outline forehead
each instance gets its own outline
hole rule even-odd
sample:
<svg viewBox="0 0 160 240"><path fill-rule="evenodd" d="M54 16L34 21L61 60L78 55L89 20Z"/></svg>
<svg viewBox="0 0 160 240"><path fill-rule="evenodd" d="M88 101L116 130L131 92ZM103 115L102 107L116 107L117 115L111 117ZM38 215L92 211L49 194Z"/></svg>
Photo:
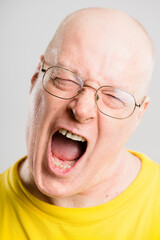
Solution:
<svg viewBox="0 0 160 240"><path fill-rule="evenodd" d="M95 23L90 23L85 25L80 23L77 25L72 23L72 26L66 26L61 36L59 36L59 45L53 45L52 49L50 49L50 55L52 55L50 63L54 61L57 65L64 66L73 71L77 73L85 80L97 81L102 85L112 85L126 90L133 91L136 87L139 82L142 81L142 77L144 73L143 55L144 49L137 48L136 44L134 44L135 40L130 36L124 36L124 32L110 27L106 28L105 31L101 24L95 27Z"/></svg>
<svg viewBox="0 0 160 240"><path fill-rule="evenodd" d="M80 45L76 46L70 42L65 48L65 43L62 48L59 52L57 59L57 65L65 67L79 75L83 80L83 81L88 83L91 82L96 82L100 86L104 85L108 85L123 89L132 93L133 89L133 86L138 78L137 73L136 75L134 70L133 72L131 67L132 63L123 55L123 61L121 56L115 56L108 51L107 57L104 52L101 55L98 51L94 53L86 47L80 47Z"/></svg>

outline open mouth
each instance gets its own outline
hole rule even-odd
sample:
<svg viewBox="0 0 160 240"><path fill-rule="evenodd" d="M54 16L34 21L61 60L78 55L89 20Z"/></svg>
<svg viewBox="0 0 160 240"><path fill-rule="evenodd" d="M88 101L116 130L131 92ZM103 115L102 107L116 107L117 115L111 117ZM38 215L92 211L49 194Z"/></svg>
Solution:
<svg viewBox="0 0 160 240"><path fill-rule="evenodd" d="M82 156L85 152L87 147L87 142L85 138L79 135L75 134L72 133L65 129L60 128L52 137L51 152L51 156L52 168L61 172L66 172L71 169Z"/></svg>

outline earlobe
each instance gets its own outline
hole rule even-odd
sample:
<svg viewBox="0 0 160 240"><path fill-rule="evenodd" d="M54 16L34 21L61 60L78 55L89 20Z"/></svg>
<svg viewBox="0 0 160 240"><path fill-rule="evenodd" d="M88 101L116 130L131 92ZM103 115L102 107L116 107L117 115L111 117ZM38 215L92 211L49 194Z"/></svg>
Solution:
<svg viewBox="0 0 160 240"><path fill-rule="evenodd" d="M143 106L145 112L145 110L146 110L150 101L150 97L146 97L145 101L144 102L144 108Z"/></svg>
<svg viewBox="0 0 160 240"><path fill-rule="evenodd" d="M142 117L147 108L150 101L150 97L146 97L142 105L139 110L137 118L138 118L138 123L137 126L139 124Z"/></svg>
<svg viewBox="0 0 160 240"><path fill-rule="evenodd" d="M31 83L30 92L30 94L38 78L38 76L39 72L35 72L31 79Z"/></svg>

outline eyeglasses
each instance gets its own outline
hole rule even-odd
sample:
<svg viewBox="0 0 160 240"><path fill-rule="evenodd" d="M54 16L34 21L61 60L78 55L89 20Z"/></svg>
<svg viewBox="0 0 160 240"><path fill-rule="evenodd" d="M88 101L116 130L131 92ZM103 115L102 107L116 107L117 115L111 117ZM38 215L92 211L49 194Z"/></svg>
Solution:
<svg viewBox="0 0 160 240"><path fill-rule="evenodd" d="M81 94L85 90L86 86L95 90L95 100L98 110L103 114L112 118L119 119L124 119L130 117L133 113L135 111L136 107L140 108L143 103L145 98L143 100L141 104L136 103L134 96L127 92L117 88L110 86L105 85L100 87L96 89L89 85L84 84L82 79L75 73L61 66L52 66L45 70L42 65L41 71L44 73L42 79L42 83L44 90L53 96L61 99L68 100L72 99Z"/></svg>

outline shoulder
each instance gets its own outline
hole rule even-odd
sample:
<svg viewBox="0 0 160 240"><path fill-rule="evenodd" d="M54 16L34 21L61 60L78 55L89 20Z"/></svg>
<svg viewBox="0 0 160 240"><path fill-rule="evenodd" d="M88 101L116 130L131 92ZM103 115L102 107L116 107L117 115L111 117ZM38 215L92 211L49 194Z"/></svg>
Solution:
<svg viewBox="0 0 160 240"><path fill-rule="evenodd" d="M143 153L137 152L130 150L128 151L140 159L142 163L142 168L144 164L146 167L146 164L149 168L149 166L154 168L160 171L160 164L159 164L153 160L145 154Z"/></svg>
<svg viewBox="0 0 160 240"><path fill-rule="evenodd" d="M129 152L136 156L136 157L140 159L141 163L141 168L139 173L139 177L142 182L146 182L150 185L152 185L152 183L155 183L160 185L160 164L159 164L150 158L145 154L143 153L139 153L134 151L130 151L129 149Z"/></svg>
<svg viewBox="0 0 160 240"><path fill-rule="evenodd" d="M16 187L18 180L19 182L18 168L19 164L27 157L25 157L19 160L13 165L7 169L7 170L0 174L0 193L1 193L0 195L2 196L8 192L9 192L13 191Z"/></svg>

